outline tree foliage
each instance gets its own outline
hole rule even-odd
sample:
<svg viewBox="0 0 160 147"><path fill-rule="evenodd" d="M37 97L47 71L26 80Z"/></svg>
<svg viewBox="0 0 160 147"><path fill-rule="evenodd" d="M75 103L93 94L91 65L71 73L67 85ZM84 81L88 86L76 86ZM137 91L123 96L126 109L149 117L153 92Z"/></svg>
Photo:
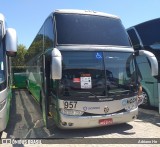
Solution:
<svg viewBox="0 0 160 147"><path fill-rule="evenodd" d="M34 57L34 60L37 60L37 57L40 56L45 49L48 49L53 47L53 42L49 37L45 36L41 35L43 34L38 34L31 45L28 50L26 48L23 44L19 44L18 46L17 55L15 58L12 58L12 66L25 66L30 62L31 62Z"/></svg>
<svg viewBox="0 0 160 147"><path fill-rule="evenodd" d="M25 56L25 62L26 64L32 60L30 59L34 59L32 58L36 56L36 55L41 53L43 49L43 35L37 35L36 37L27 51L26 55Z"/></svg>
<svg viewBox="0 0 160 147"><path fill-rule="evenodd" d="M26 47L22 44L19 44L18 47L17 52L17 56L13 58L12 59L12 66L25 66L25 56L27 52L27 51Z"/></svg>

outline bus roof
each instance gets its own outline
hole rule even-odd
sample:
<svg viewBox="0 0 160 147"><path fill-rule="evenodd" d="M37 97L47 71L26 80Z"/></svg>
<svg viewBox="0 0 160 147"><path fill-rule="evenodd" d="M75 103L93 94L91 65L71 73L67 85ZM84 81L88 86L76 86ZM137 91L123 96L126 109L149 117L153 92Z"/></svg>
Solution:
<svg viewBox="0 0 160 147"><path fill-rule="evenodd" d="M95 15L107 17L118 19L120 19L118 16L106 13L100 12L89 10L85 10L71 9L59 9L57 10L56 10L52 13L68 13L66 14L70 13L75 14L80 14Z"/></svg>
<svg viewBox="0 0 160 147"><path fill-rule="evenodd" d="M135 27L142 26L148 24L157 23L155 22L160 22L160 18L154 18L156 19L149 20L138 24L130 27L126 30L128 30L134 27L137 28Z"/></svg>

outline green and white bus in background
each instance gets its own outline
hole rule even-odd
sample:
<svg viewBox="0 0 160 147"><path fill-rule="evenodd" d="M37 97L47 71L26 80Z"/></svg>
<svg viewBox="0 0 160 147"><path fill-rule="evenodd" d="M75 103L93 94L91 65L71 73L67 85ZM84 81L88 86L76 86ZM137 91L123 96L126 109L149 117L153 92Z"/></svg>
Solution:
<svg viewBox="0 0 160 147"><path fill-rule="evenodd" d="M28 59L27 70L27 88L39 103L43 113L44 122L48 127L48 115L51 115L54 119L55 124L59 127L64 129L81 128L86 128L103 126L128 122L136 119L138 112L138 104L137 100L138 90L138 83L137 66L135 63L135 56L147 54L149 60L150 60L152 69L151 73L153 76L157 75L158 66L157 61L154 55L146 51L140 51L135 54L134 49L131 47L127 33L121 22L120 18L116 16L100 12L93 11L73 10L57 10L52 13L49 16L45 21L28 50L26 57ZM143 97L139 100L142 101Z"/></svg>
<svg viewBox="0 0 160 147"><path fill-rule="evenodd" d="M132 43L135 50L135 51L144 50L152 52L156 57L159 63L160 63L160 23L160 18L156 18L158 19L155 19L148 21L142 23L131 27L127 29L127 31L131 40ZM156 78L150 75L150 73L151 69L149 60L144 56L139 57L137 57L136 61L138 65L139 69L142 79L141 84L142 82L143 89L144 101L143 105L147 106L151 106L158 107L160 103L160 98L159 100L160 94L159 95L160 89L159 83L160 79L160 69ZM157 66L160 67L160 64Z"/></svg>
<svg viewBox="0 0 160 147"><path fill-rule="evenodd" d="M6 25L4 16L1 13L0 16L0 132L4 130L6 128L9 118L10 105L12 94L11 85L12 81L10 60L10 56L15 56L17 51L17 37L16 32L14 29L10 28L6 28Z"/></svg>

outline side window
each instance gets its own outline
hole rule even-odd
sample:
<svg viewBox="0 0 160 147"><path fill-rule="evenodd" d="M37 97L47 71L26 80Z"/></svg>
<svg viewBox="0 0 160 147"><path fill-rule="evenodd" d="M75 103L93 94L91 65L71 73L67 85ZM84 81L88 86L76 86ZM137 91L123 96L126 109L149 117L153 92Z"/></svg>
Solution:
<svg viewBox="0 0 160 147"><path fill-rule="evenodd" d="M0 83L2 83L5 79L5 53L3 47L3 43L1 43L0 46Z"/></svg>
<svg viewBox="0 0 160 147"><path fill-rule="evenodd" d="M53 47L54 39L54 28L53 21L51 17L49 17L46 21L44 27L45 25L44 32L44 49L52 48Z"/></svg>
<svg viewBox="0 0 160 147"><path fill-rule="evenodd" d="M43 36L44 32L44 28L42 25L42 27L32 43L28 50L26 57L26 63L31 64L29 63L33 63L32 59L34 59L36 57L40 56L40 53L41 55L44 49L43 44L43 39L44 41Z"/></svg>
<svg viewBox="0 0 160 147"><path fill-rule="evenodd" d="M135 29L130 29L127 31L131 40L133 46L135 50L139 48L140 44L140 42L135 31L133 30Z"/></svg>
<svg viewBox="0 0 160 147"><path fill-rule="evenodd" d="M39 56L36 61L36 65L37 71L38 74L36 76L37 80L36 80L39 85L42 85L43 80L42 82L43 70L43 66L42 68L43 64L43 57L41 56Z"/></svg>

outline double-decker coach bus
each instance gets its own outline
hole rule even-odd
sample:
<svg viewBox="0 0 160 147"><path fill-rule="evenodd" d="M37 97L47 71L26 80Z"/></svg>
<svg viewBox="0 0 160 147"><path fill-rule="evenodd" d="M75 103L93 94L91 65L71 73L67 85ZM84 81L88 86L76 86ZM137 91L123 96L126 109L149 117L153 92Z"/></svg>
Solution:
<svg viewBox="0 0 160 147"><path fill-rule="evenodd" d="M12 94L11 89L11 78L12 80L11 74L11 70L10 60L9 56L15 56L17 49L17 38L15 29L9 28L6 29L5 20L4 16L1 13L0 15L0 132L4 130L6 127L9 119L10 103Z"/></svg>
<svg viewBox="0 0 160 147"><path fill-rule="evenodd" d="M128 33L132 43L135 50L135 51L140 50L144 50L152 52L156 57L158 61L159 64L160 62L160 18L158 18L156 19L150 20L136 25L129 28L127 30ZM143 105L146 106L152 106L157 107L159 106L159 111L160 109L159 103L160 105L160 93L159 95L160 90L160 86L158 86L160 82L160 72L159 70L158 76L155 77L151 76L150 71L151 70L149 61L147 59L145 56L137 57L136 61L138 65L140 73L141 73L142 81L141 81L143 89L144 100ZM158 66L160 67L160 63Z"/></svg>
<svg viewBox="0 0 160 147"><path fill-rule="evenodd" d="M48 115L51 115L54 119L55 124L59 127L64 129L96 127L127 122L136 119L138 112L138 105L137 98L138 84L136 66L134 60L136 55L142 55L146 54L151 63L151 67L156 66L157 68L157 61L153 54L145 51L141 51L135 54L133 49L130 44L127 33L122 24L120 19L116 16L100 12L79 10L56 10L48 16L28 50L26 58L29 59L27 72L28 78L27 83L27 87L34 97L40 104L43 114L44 121L47 127L48 125ZM157 75L157 69L152 68L152 75Z"/></svg>

